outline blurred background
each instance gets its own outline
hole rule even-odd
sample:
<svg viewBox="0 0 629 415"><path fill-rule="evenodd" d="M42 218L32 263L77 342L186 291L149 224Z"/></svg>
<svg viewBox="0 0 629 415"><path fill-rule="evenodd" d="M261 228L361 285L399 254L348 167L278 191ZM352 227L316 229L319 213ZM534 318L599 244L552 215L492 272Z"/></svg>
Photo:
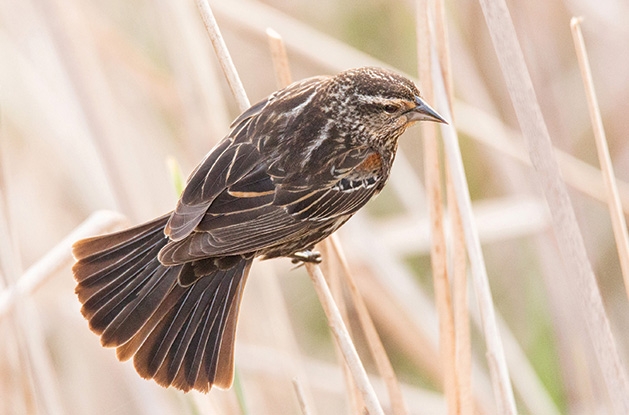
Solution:
<svg viewBox="0 0 629 415"><path fill-rule="evenodd" d="M170 211L178 199L166 159L175 158L185 177L223 135L239 112L219 69L194 1L3 0L0 4L0 144L3 209L0 262L3 292L94 212L105 209L122 213L132 225ZM321 307L303 268L294 269L287 259L255 263L244 296L236 349L237 387L204 395L167 390L136 376L131 363L118 363L113 350L103 349L80 314L68 257L35 292L0 314L0 413L135 414L300 414L291 379L296 376L308 387L318 414L349 414L351 401ZM571 280L559 256L544 199L527 160L527 153L478 1L445 2L456 99L454 115L509 366L520 413L606 414L611 410L592 347L576 311L581 306L565 290ZM629 310L601 179L589 115L569 27L571 16L584 16L583 30L608 141L625 208L629 212L629 103L628 4L618 0L513 0L507 1L549 131L558 154L622 358L629 362ZM419 127L406 132L389 186L339 232L348 259L403 388L411 414L445 414L430 263L429 225L423 185L422 141ZM363 0L209 1L252 103L278 89L265 30L271 27L284 38L295 80L364 65L388 66L417 78L416 5L413 1ZM474 392L476 413L495 413L481 332L473 325ZM359 329L354 329L355 342L386 408L387 399ZM477 314L473 294L470 290L472 314Z"/></svg>

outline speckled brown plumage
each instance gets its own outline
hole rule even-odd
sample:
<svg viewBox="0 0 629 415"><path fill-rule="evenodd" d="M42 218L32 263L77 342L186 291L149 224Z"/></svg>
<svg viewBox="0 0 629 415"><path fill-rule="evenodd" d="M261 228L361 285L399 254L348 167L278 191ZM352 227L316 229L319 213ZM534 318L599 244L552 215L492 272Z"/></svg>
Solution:
<svg viewBox="0 0 629 415"><path fill-rule="evenodd" d="M294 83L254 105L235 120L228 136L212 149L190 177L174 211L143 225L117 233L79 241L74 245L76 291L91 329L99 335L104 346L117 348L117 355L122 361L133 357L135 368L142 377L187 391L193 389L207 391L213 386L230 387L233 377L233 356L235 329L242 291L253 258L291 257L298 261L318 260L318 256L301 254L333 232L385 186L396 151L399 136L414 122L424 120L443 122L442 118L420 99L418 90L410 80L381 68L360 68L343 72L333 77L317 77Z"/></svg>

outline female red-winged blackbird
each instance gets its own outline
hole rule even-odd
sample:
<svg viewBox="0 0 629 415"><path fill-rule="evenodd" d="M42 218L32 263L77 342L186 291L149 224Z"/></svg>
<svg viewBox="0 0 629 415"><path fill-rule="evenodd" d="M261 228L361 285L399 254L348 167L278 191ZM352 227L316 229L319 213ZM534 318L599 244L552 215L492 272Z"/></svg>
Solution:
<svg viewBox="0 0 629 415"><path fill-rule="evenodd" d="M291 257L296 261L320 261L319 256L311 248L338 228L385 186L396 151L398 137L413 123L423 120L446 122L420 98L417 87L408 79L381 68L360 68L346 71L332 77L315 77L294 83L249 108L234 121L229 134L205 158L191 175L174 211L145 224L120 232L79 241L74 245L76 292L83 306L81 311L104 346L117 348L117 358L124 360L134 357L134 367L143 378L152 378L162 386L208 391L212 386L227 388L232 384L235 330L243 288L253 258Z"/></svg>

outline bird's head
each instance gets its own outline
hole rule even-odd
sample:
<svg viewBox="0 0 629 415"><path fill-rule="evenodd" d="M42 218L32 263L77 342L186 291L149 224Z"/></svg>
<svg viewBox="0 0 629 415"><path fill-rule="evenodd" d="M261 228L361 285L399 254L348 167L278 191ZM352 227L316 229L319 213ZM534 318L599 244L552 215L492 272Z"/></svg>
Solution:
<svg viewBox="0 0 629 415"><path fill-rule="evenodd" d="M414 83L403 76L382 68L370 67L364 67L346 71L330 78L326 92L329 102L337 104L328 106L329 111L334 113L336 121L346 125L348 131L352 131L355 136L367 141L396 142L398 137L411 125L419 121L447 122L420 97L420 93Z"/></svg>

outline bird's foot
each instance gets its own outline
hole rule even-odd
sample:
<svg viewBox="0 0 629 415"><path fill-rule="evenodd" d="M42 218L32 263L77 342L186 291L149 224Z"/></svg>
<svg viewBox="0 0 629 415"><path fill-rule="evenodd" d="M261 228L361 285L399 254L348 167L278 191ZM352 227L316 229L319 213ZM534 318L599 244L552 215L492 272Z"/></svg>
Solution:
<svg viewBox="0 0 629 415"><path fill-rule="evenodd" d="M296 264L311 263L318 264L322 262L321 254L319 252L308 249L308 250L299 251L291 255L291 263Z"/></svg>

